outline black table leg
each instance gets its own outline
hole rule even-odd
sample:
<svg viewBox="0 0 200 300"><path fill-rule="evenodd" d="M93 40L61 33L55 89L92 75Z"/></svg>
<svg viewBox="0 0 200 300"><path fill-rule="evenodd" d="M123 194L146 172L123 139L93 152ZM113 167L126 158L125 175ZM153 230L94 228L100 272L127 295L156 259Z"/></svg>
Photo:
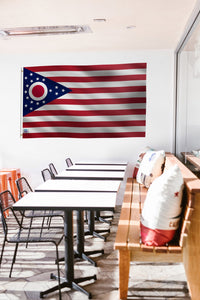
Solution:
<svg viewBox="0 0 200 300"><path fill-rule="evenodd" d="M64 213L64 229L65 257L65 278L60 278L61 283L60 286L61 289L67 287L81 292L87 295L90 300L92 296L90 292L88 292L82 287L77 284L79 283L93 279L94 280L96 280L96 275L80 278L74 278L74 259L73 238L73 211L68 211L67 209ZM43 296L59 289L59 285L56 286L40 293L40 297L43 298ZM51 279L55 279L58 278L56 275L51 274Z"/></svg>
<svg viewBox="0 0 200 300"><path fill-rule="evenodd" d="M84 251L84 234L85 236L84 227L84 212L82 211L77 211L77 250L75 254L75 257L81 258L85 260L86 260L96 266L96 262L89 257L87 256L90 255L96 254L100 253L102 254L104 253L104 249L100 250Z"/></svg>
<svg viewBox="0 0 200 300"><path fill-rule="evenodd" d="M98 237L102 239L104 239L104 241L106 241L106 237L105 237L101 235L100 234L100 233L104 233L106 232L110 233L110 229L95 230L95 228L94 221L95 223L94 211L88 211L88 231L85 232L85 235L92 235Z"/></svg>

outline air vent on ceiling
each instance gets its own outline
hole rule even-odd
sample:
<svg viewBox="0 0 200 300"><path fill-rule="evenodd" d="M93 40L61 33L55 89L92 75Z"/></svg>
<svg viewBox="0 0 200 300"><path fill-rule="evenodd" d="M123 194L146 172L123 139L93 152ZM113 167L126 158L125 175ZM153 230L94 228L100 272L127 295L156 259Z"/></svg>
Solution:
<svg viewBox="0 0 200 300"><path fill-rule="evenodd" d="M14 28L0 29L0 36L16 36L35 35L43 35L62 34L70 34L83 33L87 33L92 32L89 26L87 25L74 25L66 26L68 25L64 26L50 26L30 27L18 27Z"/></svg>

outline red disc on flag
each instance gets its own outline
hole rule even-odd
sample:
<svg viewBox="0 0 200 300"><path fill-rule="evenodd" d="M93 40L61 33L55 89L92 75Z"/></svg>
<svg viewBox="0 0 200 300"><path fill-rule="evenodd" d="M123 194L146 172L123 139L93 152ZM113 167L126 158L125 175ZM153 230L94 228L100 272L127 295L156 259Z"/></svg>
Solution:
<svg viewBox="0 0 200 300"><path fill-rule="evenodd" d="M34 86L32 90L32 94L37 98L43 96L44 92L44 87L40 85L35 85L37 86Z"/></svg>
<svg viewBox="0 0 200 300"><path fill-rule="evenodd" d="M40 101L44 99L47 95L48 91L47 86L42 82L36 82L32 84L29 89L29 94L31 98L32 99L36 101Z"/></svg>

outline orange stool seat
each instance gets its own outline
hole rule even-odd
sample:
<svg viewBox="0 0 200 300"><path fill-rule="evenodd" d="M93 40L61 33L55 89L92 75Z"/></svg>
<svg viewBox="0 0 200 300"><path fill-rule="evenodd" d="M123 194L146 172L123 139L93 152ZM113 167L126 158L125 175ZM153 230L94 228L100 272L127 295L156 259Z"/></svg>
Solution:
<svg viewBox="0 0 200 300"><path fill-rule="evenodd" d="M9 179L9 180L11 191L16 201L18 200L18 191L15 181L19 178L21 177L21 172L19 168L3 168L5 169L0 169L0 173L3 172L9 172L11 175Z"/></svg>

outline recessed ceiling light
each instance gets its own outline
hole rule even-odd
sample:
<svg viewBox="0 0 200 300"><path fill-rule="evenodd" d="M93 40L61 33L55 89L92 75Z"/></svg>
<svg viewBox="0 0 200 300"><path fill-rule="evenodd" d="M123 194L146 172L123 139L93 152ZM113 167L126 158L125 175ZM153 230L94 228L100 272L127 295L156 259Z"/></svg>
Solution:
<svg viewBox="0 0 200 300"><path fill-rule="evenodd" d="M69 26L65 25L67 26L50 26L30 27L20 27L14 28L0 29L0 36L16 36L35 35L41 35L60 34L68 34L81 33L92 32L89 26L85 25L73 25Z"/></svg>
<svg viewBox="0 0 200 300"><path fill-rule="evenodd" d="M135 29L137 27L134 25L130 25L126 26L126 29Z"/></svg>
<svg viewBox="0 0 200 300"><path fill-rule="evenodd" d="M106 18L94 18L93 21L96 22L106 22L107 21Z"/></svg>

